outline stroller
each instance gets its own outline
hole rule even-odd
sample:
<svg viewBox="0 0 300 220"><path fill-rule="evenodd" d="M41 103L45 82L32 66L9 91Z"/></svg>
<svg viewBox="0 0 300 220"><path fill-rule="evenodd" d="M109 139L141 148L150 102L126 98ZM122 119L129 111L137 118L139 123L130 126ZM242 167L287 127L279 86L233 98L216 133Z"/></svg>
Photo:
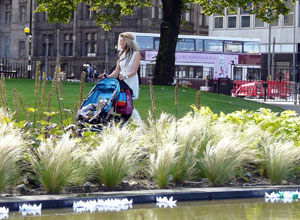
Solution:
<svg viewBox="0 0 300 220"><path fill-rule="evenodd" d="M82 128L88 128L92 131L100 132L104 126L105 126L111 121L119 122L124 123L128 121L132 113L133 108L132 95L132 91L128 85L124 81L120 81L115 78L105 78L100 81L92 88L87 97L83 102L81 106L78 111L77 117L78 125Z"/></svg>

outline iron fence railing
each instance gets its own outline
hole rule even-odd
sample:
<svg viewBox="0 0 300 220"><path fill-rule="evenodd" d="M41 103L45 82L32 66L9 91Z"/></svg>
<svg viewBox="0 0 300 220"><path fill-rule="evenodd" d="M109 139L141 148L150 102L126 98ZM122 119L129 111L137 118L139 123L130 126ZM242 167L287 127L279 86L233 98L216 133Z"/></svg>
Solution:
<svg viewBox="0 0 300 220"><path fill-rule="evenodd" d="M2 58L4 59L0 59L0 73L2 76L3 74L5 78L27 78L27 72L28 74L27 67L27 63L25 62L15 61L11 59ZM35 62L33 62L33 72L35 72Z"/></svg>

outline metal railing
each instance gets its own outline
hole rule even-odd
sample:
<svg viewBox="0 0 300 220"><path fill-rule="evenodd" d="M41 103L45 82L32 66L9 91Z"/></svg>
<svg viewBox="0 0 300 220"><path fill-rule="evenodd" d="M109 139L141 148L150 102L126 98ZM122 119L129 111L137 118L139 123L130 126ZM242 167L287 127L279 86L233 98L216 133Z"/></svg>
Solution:
<svg viewBox="0 0 300 220"><path fill-rule="evenodd" d="M16 61L4 58L2 59L0 59L0 74L2 75L6 78L27 78L27 63L25 62L16 62ZM33 69L34 71L35 73L35 64Z"/></svg>

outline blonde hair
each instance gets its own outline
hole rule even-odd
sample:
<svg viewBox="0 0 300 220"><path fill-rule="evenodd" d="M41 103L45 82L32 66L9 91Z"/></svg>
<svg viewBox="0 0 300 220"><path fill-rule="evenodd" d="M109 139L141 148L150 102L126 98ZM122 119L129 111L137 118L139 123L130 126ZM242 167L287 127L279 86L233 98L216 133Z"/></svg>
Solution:
<svg viewBox="0 0 300 220"><path fill-rule="evenodd" d="M121 37L124 39L125 43L125 48L120 50L119 56L118 56L120 60L127 59L125 65L127 65L131 59L133 55L134 52L139 52L140 49L132 34L128 32L123 32L125 33L121 33L120 36ZM123 55L125 52L125 55L124 58L120 59L121 55Z"/></svg>

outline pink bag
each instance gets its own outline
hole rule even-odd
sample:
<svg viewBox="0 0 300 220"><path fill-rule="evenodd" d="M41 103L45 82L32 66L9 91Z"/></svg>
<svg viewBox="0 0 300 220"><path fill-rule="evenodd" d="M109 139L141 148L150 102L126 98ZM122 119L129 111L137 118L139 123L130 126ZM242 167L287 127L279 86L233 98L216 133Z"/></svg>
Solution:
<svg viewBox="0 0 300 220"><path fill-rule="evenodd" d="M126 95L126 105L123 106L117 105L116 109L116 113L121 114L127 115L131 115L133 110L133 104L131 92L129 89L125 89L127 90L124 90L124 92Z"/></svg>

